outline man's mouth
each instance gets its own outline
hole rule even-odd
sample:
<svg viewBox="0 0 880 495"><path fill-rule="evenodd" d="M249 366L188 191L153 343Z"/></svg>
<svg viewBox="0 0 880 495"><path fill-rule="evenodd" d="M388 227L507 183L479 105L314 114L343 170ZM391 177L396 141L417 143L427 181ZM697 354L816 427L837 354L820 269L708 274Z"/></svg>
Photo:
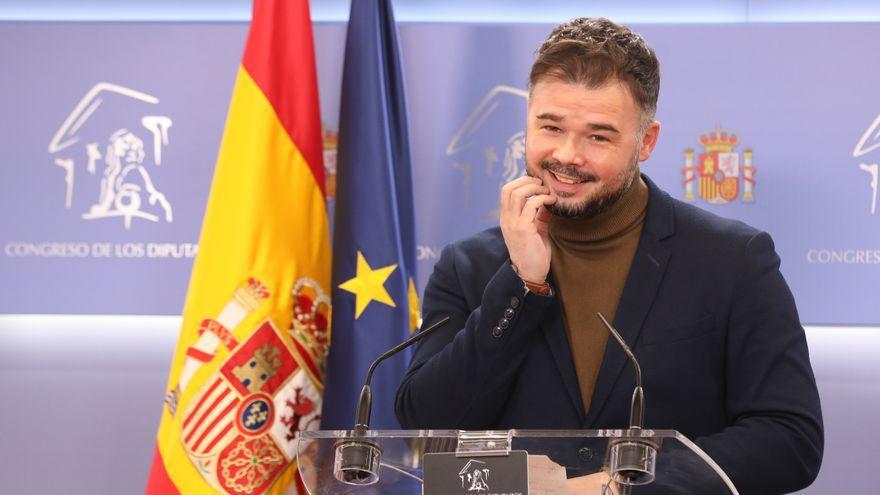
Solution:
<svg viewBox="0 0 880 495"><path fill-rule="evenodd" d="M550 171L556 180L562 183L571 185L585 182L589 179L584 178L571 176L560 173L561 172Z"/></svg>
<svg viewBox="0 0 880 495"><path fill-rule="evenodd" d="M541 169L550 173L558 184L565 186L572 186L582 184L588 182L596 182L599 178L592 173L584 170L578 170L577 168L563 165L561 163L548 161L543 161L539 164ZM563 189L573 192L573 190L563 187Z"/></svg>

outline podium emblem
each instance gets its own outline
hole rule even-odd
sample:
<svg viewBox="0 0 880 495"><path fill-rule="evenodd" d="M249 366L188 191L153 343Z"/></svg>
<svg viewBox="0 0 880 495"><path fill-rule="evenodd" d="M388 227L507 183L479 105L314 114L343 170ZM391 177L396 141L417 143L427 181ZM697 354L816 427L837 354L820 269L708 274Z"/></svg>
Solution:
<svg viewBox="0 0 880 495"><path fill-rule="evenodd" d="M423 495L475 495L479 494L492 495L498 494L519 495L527 494L529 485L528 472L528 453L523 450L515 450L505 454L482 456L478 458L460 457L455 453L427 453L424 457L424 476Z"/></svg>
<svg viewBox="0 0 880 495"><path fill-rule="evenodd" d="M462 488L464 488L469 492L480 492L489 490L488 480L490 473L490 469L486 467L486 463L481 461L471 459L467 463L459 472L459 476L461 480Z"/></svg>

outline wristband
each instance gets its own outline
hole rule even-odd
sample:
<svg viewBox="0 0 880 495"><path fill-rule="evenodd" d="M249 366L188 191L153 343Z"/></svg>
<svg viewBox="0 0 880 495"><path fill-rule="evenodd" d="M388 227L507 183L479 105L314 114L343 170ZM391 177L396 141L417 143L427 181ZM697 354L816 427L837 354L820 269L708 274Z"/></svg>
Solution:
<svg viewBox="0 0 880 495"><path fill-rule="evenodd" d="M546 280L542 282L535 282L524 279L520 274L515 264L511 261L511 266L513 270L522 281L524 284L525 293L532 292L538 295L545 296L552 295L552 289L550 285Z"/></svg>

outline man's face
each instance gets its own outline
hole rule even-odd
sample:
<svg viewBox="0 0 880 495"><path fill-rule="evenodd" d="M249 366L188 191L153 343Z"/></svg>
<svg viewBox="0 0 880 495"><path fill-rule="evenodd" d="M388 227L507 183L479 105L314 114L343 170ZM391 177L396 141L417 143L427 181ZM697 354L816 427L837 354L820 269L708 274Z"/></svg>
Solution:
<svg viewBox="0 0 880 495"><path fill-rule="evenodd" d="M572 218L590 218L607 209L630 187L638 172L638 163L648 158L656 142L659 131L659 123L653 122L640 132L641 110L625 85L615 79L598 88L589 88L583 85L564 82L552 77L544 77L533 86L529 101L526 140L526 168L529 175L540 178L557 198L557 203L547 208L555 215Z"/></svg>

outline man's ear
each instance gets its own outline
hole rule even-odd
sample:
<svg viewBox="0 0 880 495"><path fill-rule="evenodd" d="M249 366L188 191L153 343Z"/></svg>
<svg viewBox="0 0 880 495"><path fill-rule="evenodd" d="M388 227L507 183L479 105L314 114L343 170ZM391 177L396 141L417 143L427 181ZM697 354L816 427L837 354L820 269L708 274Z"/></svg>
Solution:
<svg viewBox="0 0 880 495"><path fill-rule="evenodd" d="M643 136L642 135L641 147L639 151L639 161L642 162L648 159L657 143L660 131L660 123L654 119L648 126Z"/></svg>

